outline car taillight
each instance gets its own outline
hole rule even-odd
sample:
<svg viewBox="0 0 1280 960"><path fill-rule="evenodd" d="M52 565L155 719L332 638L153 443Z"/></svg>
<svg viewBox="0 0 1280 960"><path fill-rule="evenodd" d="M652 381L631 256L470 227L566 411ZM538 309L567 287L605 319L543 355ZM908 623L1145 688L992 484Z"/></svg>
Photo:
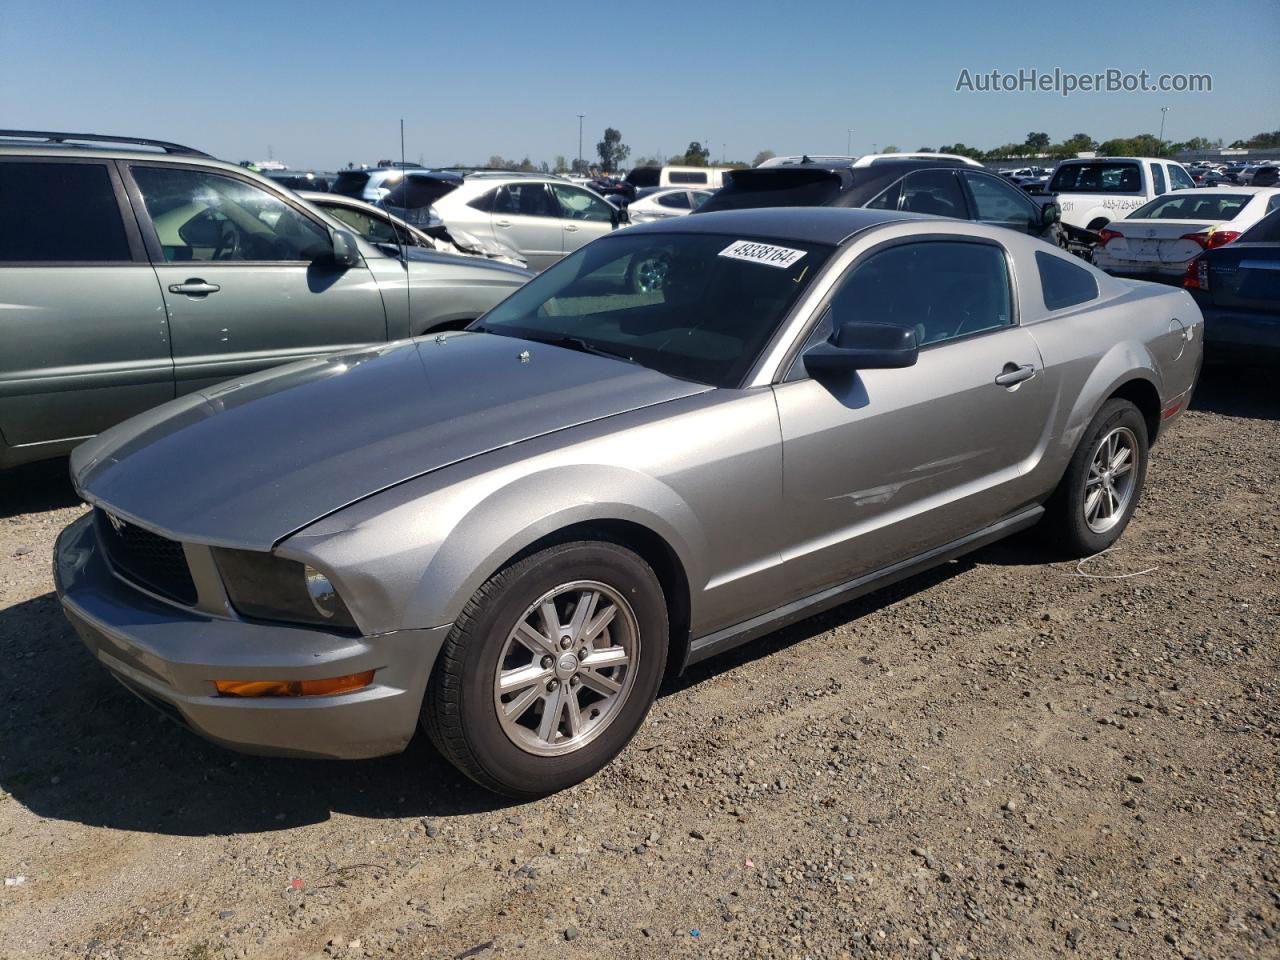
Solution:
<svg viewBox="0 0 1280 960"><path fill-rule="evenodd" d="M1099 233L1099 246L1106 246L1112 239L1123 238L1124 235L1120 232L1104 228Z"/></svg>
<svg viewBox="0 0 1280 960"><path fill-rule="evenodd" d="M1218 230L1210 230L1182 235L1180 239L1192 240L1204 249L1214 249L1225 245L1240 237L1240 231Z"/></svg>
<svg viewBox="0 0 1280 960"><path fill-rule="evenodd" d="M1208 263L1203 256L1198 256L1189 262L1183 275L1183 287L1189 289L1196 289L1205 291L1209 290L1209 274Z"/></svg>

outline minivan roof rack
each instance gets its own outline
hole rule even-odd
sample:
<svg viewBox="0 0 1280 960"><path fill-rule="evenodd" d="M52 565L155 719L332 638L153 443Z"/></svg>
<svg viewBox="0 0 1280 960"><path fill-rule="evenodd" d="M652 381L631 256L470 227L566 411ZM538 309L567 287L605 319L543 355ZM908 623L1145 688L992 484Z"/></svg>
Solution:
<svg viewBox="0 0 1280 960"><path fill-rule="evenodd" d="M0 133L0 140L15 139L61 144L71 141L83 141L89 143L114 143L146 146L156 148L167 154L177 154L212 158L209 154L183 145L166 141L144 138L77 133L2 129Z"/></svg>

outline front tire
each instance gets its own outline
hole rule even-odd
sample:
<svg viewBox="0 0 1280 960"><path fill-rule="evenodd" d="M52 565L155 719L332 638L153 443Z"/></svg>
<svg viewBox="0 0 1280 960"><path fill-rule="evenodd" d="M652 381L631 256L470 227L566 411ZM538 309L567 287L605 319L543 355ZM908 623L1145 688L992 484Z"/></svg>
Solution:
<svg viewBox="0 0 1280 960"><path fill-rule="evenodd" d="M655 698L667 659L668 625L664 594L652 569L632 551L609 542L581 541L553 546L508 566L485 583L468 603L448 637L432 675L422 709L423 725L438 750L466 775L488 789L518 799L531 799L559 791L591 777L621 752L642 723Z"/></svg>
<svg viewBox="0 0 1280 960"><path fill-rule="evenodd" d="M1114 545L1129 523L1143 489L1148 457L1149 441L1145 419L1136 406L1127 400L1114 398L1106 402L1086 431L1056 492L1047 505L1046 529L1054 545L1073 558L1092 556Z"/></svg>

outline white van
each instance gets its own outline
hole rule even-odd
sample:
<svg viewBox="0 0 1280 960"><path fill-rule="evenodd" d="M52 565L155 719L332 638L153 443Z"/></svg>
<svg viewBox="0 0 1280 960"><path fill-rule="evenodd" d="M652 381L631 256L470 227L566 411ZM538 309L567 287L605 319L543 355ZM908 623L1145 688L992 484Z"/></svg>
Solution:
<svg viewBox="0 0 1280 960"><path fill-rule="evenodd" d="M731 168L714 167L673 166L668 165L661 169L658 186L665 187L696 187L718 189L723 185L723 175Z"/></svg>
<svg viewBox="0 0 1280 960"><path fill-rule="evenodd" d="M1055 169L1046 189L1056 199L1061 211L1061 221L1071 226L1096 232L1109 222L1125 218L1129 213L1153 199L1172 190L1196 188L1194 180L1181 164L1164 159L1131 157L1097 157L1099 158L1063 160Z"/></svg>

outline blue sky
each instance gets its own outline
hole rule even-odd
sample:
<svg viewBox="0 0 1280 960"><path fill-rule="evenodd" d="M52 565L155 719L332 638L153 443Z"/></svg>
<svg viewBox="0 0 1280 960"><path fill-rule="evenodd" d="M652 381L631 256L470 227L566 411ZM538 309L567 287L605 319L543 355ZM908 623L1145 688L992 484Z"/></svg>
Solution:
<svg viewBox="0 0 1280 960"><path fill-rule="evenodd" d="M483 162L492 154L541 160L577 154L578 113L585 113L584 152L590 156L605 124L620 128L633 156L679 152L693 139L709 142L715 157L749 159L758 151L844 153L850 127L855 154L894 143L904 149L958 141L989 148L1043 129L1056 140L1081 130L1100 139L1158 131L1161 106L1168 106L1166 138L1237 138L1280 127L1280 5L1273 0L1068 4L1049 2L805 2L627 0L610 4L417 2L181 3L144 0L0 0L0 126L132 134L177 140L232 160L275 158L322 169L398 154L398 121L405 118L408 158L432 163ZM1213 93L987 94L954 92L959 73L1032 68L1087 73L1106 69L1214 75Z"/></svg>

